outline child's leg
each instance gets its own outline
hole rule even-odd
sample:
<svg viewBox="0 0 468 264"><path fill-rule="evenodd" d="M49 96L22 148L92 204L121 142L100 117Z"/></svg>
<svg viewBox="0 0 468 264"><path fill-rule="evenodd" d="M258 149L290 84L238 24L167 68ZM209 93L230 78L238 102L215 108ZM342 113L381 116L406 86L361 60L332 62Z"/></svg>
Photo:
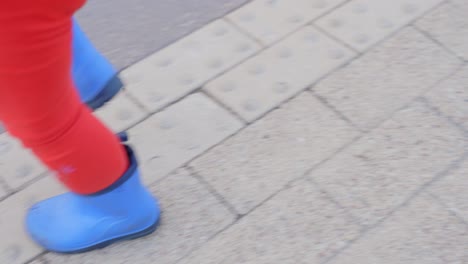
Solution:
<svg viewBox="0 0 468 264"><path fill-rule="evenodd" d="M89 109L80 103L78 95L73 86L71 74L71 50L72 30L71 17L75 11L83 5L84 0L5 0L0 2L0 118L10 133L20 139L26 147L31 148L38 157L53 170L57 172L60 180L74 192L85 194L93 193L102 190L116 181L128 167L127 156L117 137L92 115Z"/></svg>

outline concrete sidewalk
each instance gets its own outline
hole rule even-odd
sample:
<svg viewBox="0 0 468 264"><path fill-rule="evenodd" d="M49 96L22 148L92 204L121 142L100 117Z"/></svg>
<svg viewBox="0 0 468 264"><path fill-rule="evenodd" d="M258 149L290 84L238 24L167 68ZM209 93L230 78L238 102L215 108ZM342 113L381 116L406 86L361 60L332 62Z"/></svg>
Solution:
<svg viewBox="0 0 468 264"><path fill-rule="evenodd" d="M40 163L7 134L0 135L1 202L0 207L0 263L95 264L101 263L216 264L253 263L408 264L468 264L468 147L468 2L463 0L290 0L286 1L255 0L124 70L121 74L127 83L126 90L96 114L116 131L128 130L141 162L145 181L160 199L164 210L162 224L156 233L143 239L115 244L105 249L79 255L64 256L45 252L29 240L22 229L25 210L36 201L63 191Z"/></svg>

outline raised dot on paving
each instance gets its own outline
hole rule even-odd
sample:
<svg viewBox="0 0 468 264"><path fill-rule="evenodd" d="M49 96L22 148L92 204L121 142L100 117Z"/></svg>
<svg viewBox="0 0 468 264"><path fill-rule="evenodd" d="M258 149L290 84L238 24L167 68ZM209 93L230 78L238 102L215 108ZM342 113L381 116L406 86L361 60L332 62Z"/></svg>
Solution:
<svg viewBox="0 0 468 264"><path fill-rule="evenodd" d="M208 67L214 69L222 67L223 63L221 59L214 58L216 59L211 59L207 64Z"/></svg>
<svg viewBox="0 0 468 264"><path fill-rule="evenodd" d="M289 88L289 85L285 82L277 82L279 83L275 83L273 87L273 91L277 93L282 93L286 92Z"/></svg>
<svg viewBox="0 0 468 264"><path fill-rule="evenodd" d="M339 19L331 19L329 22L329 26L333 28L337 28L343 25L343 21Z"/></svg>
<svg viewBox="0 0 468 264"><path fill-rule="evenodd" d="M156 91L153 91L148 93L149 99L150 100L153 102L157 103L158 102L164 99L164 95L163 95Z"/></svg>
<svg viewBox="0 0 468 264"><path fill-rule="evenodd" d="M356 43L363 44L369 41L369 37L365 34L359 34L355 36L354 39Z"/></svg>
<svg viewBox="0 0 468 264"><path fill-rule="evenodd" d="M224 92L228 92L232 91L236 88L236 84L233 81L229 81L224 84L220 86L220 89Z"/></svg>
<svg viewBox="0 0 468 264"><path fill-rule="evenodd" d="M120 109L117 113L117 115L116 115L118 119L123 121L131 119L132 115L133 115L132 111L128 109Z"/></svg>
<svg viewBox="0 0 468 264"><path fill-rule="evenodd" d="M443 1L444 0L413 0L409 2L408 0L352 0L321 18L315 23L320 27L337 38L343 41L352 47L360 51L365 50L404 26L424 13ZM344 21L344 23L338 26L331 21ZM356 32L367 36L365 39L356 34Z"/></svg>
<svg viewBox="0 0 468 264"><path fill-rule="evenodd" d="M166 176L170 172L180 167L193 158L232 134L239 130L243 125L239 120L206 96L200 93L195 93L170 106L129 130L130 139L138 154L142 165L142 175L147 183L151 183Z"/></svg>
<svg viewBox="0 0 468 264"><path fill-rule="evenodd" d="M251 65L253 66L249 67L248 72L253 75L258 75L264 72L265 70L265 66L261 65L262 64L259 64L255 65Z"/></svg>
<svg viewBox="0 0 468 264"><path fill-rule="evenodd" d="M393 23L389 20L384 18L380 19L377 20L377 25L382 28L389 28L393 27Z"/></svg>
<svg viewBox="0 0 468 264"><path fill-rule="evenodd" d="M245 110L250 112L254 111L259 108L259 103L253 100L246 100L248 101L244 102L243 106Z"/></svg>
<svg viewBox="0 0 468 264"><path fill-rule="evenodd" d="M132 126L144 119L148 114L139 106L129 98L126 92L121 92L110 102L96 112L97 117L101 120L107 125L115 132L120 132L127 129Z"/></svg>
<svg viewBox="0 0 468 264"><path fill-rule="evenodd" d="M363 4L359 3L360 4L356 4L353 8L353 11L358 14L361 14L366 12L367 10L367 6Z"/></svg>
<svg viewBox="0 0 468 264"><path fill-rule="evenodd" d="M27 149L24 148L21 142L6 133L0 135L0 146L5 145L4 152L0 153L0 169L3 178L10 189L15 190L47 171L46 167Z"/></svg>
<svg viewBox="0 0 468 264"><path fill-rule="evenodd" d="M296 23L300 23L304 21L304 18L303 17L299 15L294 15L296 16L292 16L288 18L288 22L295 24Z"/></svg>
<svg viewBox="0 0 468 264"><path fill-rule="evenodd" d="M344 51L339 49L334 49L336 50L331 50L329 53L331 58L334 59L340 59L344 57L345 56L345 52Z"/></svg>
<svg viewBox="0 0 468 264"><path fill-rule="evenodd" d="M5 154L11 150L12 146L11 142L5 141L0 141L0 155L1 155Z"/></svg>
<svg viewBox="0 0 468 264"><path fill-rule="evenodd" d="M352 58L353 52L334 40L317 30L312 26L307 26L274 46L269 48L248 60L216 79L205 85L204 89L237 113L248 122L253 121L292 96L303 90L323 76ZM236 89L227 93L218 88L233 80L236 80ZM285 50L294 52L294 56L280 56L285 54ZM333 56L329 55L331 51L340 53ZM260 74L258 67L263 69ZM314 41L310 41L311 36Z"/></svg>
<svg viewBox="0 0 468 264"><path fill-rule="evenodd" d="M168 130L174 127L175 126L175 122L173 120L169 119L164 119L160 121L160 123L159 127L164 130Z"/></svg>
<svg viewBox="0 0 468 264"><path fill-rule="evenodd" d="M193 77L188 74L184 75L183 75L179 77L179 83L183 85L188 85L192 84L195 80Z"/></svg>
<svg viewBox="0 0 468 264"><path fill-rule="evenodd" d="M292 51L288 48L283 48L279 50L278 56L281 58L287 58L291 56L292 55Z"/></svg>
<svg viewBox="0 0 468 264"><path fill-rule="evenodd" d="M228 31L228 28L223 26L219 26L221 27L216 28L214 31L215 36L221 36L225 35Z"/></svg>
<svg viewBox="0 0 468 264"><path fill-rule="evenodd" d="M410 15L415 13L415 11L416 13L418 8L415 4L409 3L407 3L402 6L403 13L404 12L406 14Z"/></svg>
<svg viewBox="0 0 468 264"><path fill-rule="evenodd" d="M161 67L166 67L170 66L173 62L174 61L170 58L167 58L163 59L157 62L157 65Z"/></svg>
<svg viewBox="0 0 468 264"><path fill-rule="evenodd" d="M313 1L313 7L315 8L322 9L320 8L325 8L327 5L327 1L325 0L317 0Z"/></svg>
<svg viewBox="0 0 468 264"><path fill-rule="evenodd" d="M232 25L222 20L217 20L211 23L148 57L121 72L124 79L128 76L126 83L126 91L150 112L155 112L180 99L198 88L211 79L254 54L261 47L254 40L242 33ZM163 96L158 100L154 100L154 91ZM137 79L131 79L134 75L142 76Z"/></svg>
<svg viewBox="0 0 468 264"><path fill-rule="evenodd" d="M25 178L29 176L33 171L33 167L31 165L27 164L25 164L18 166L16 169L16 177L21 178Z"/></svg>
<svg viewBox="0 0 468 264"><path fill-rule="evenodd" d="M315 33L317 32L311 32L307 34L306 33L303 39L305 41L309 43L309 44L314 43L320 40L320 38L318 34Z"/></svg>
<svg viewBox="0 0 468 264"><path fill-rule="evenodd" d="M241 15L240 18L242 20L246 22L249 22L254 20L255 19L255 15L254 15L251 13L245 13Z"/></svg>
<svg viewBox="0 0 468 264"><path fill-rule="evenodd" d="M304 25L334 8L347 0L318 0L314 1L308 0L288 0L276 1L254 0L228 15L228 18L244 30L254 36L266 45L271 45L291 33L297 30ZM255 19L246 19L247 14L255 14Z"/></svg>

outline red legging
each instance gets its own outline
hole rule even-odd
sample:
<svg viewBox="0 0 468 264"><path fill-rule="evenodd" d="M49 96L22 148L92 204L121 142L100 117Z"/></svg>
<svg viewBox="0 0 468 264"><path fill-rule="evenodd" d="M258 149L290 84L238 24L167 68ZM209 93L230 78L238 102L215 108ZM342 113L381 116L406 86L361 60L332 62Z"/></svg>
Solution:
<svg viewBox="0 0 468 264"><path fill-rule="evenodd" d="M128 166L128 159L117 137L92 115L91 111L81 103L71 77L72 42L72 29L71 18L75 11L83 5L86 0L1 0L0 5L0 119L11 134L21 140L25 146L31 149L49 168L57 173L60 180L72 191L82 194L91 194L104 189L113 183L124 173Z"/></svg>

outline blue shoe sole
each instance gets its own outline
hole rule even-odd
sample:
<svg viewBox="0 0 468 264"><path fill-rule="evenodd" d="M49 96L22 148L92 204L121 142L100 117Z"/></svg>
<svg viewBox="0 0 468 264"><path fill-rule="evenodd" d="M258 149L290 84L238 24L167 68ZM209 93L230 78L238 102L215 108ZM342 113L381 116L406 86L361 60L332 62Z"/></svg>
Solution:
<svg viewBox="0 0 468 264"><path fill-rule="evenodd" d="M158 217L158 219L154 224L147 228L139 232L124 236L109 240L100 243L89 247L73 251L68 251L64 252L60 251L55 251L51 250L49 251L57 253L62 254L68 254L66 255L84 253L95 250L102 249L108 246L117 242L128 240L131 240L146 236L152 234L158 227L160 223L160 217Z"/></svg>
<svg viewBox="0 0 468 264"><path fill-rule="evenodd" d="M98 109L103 106L113 98L123 87L123 83L120 78L116 75L111 78L111 79L101 91L91 100L85 103L88 107L92 109L93 111Z"/></svg>

